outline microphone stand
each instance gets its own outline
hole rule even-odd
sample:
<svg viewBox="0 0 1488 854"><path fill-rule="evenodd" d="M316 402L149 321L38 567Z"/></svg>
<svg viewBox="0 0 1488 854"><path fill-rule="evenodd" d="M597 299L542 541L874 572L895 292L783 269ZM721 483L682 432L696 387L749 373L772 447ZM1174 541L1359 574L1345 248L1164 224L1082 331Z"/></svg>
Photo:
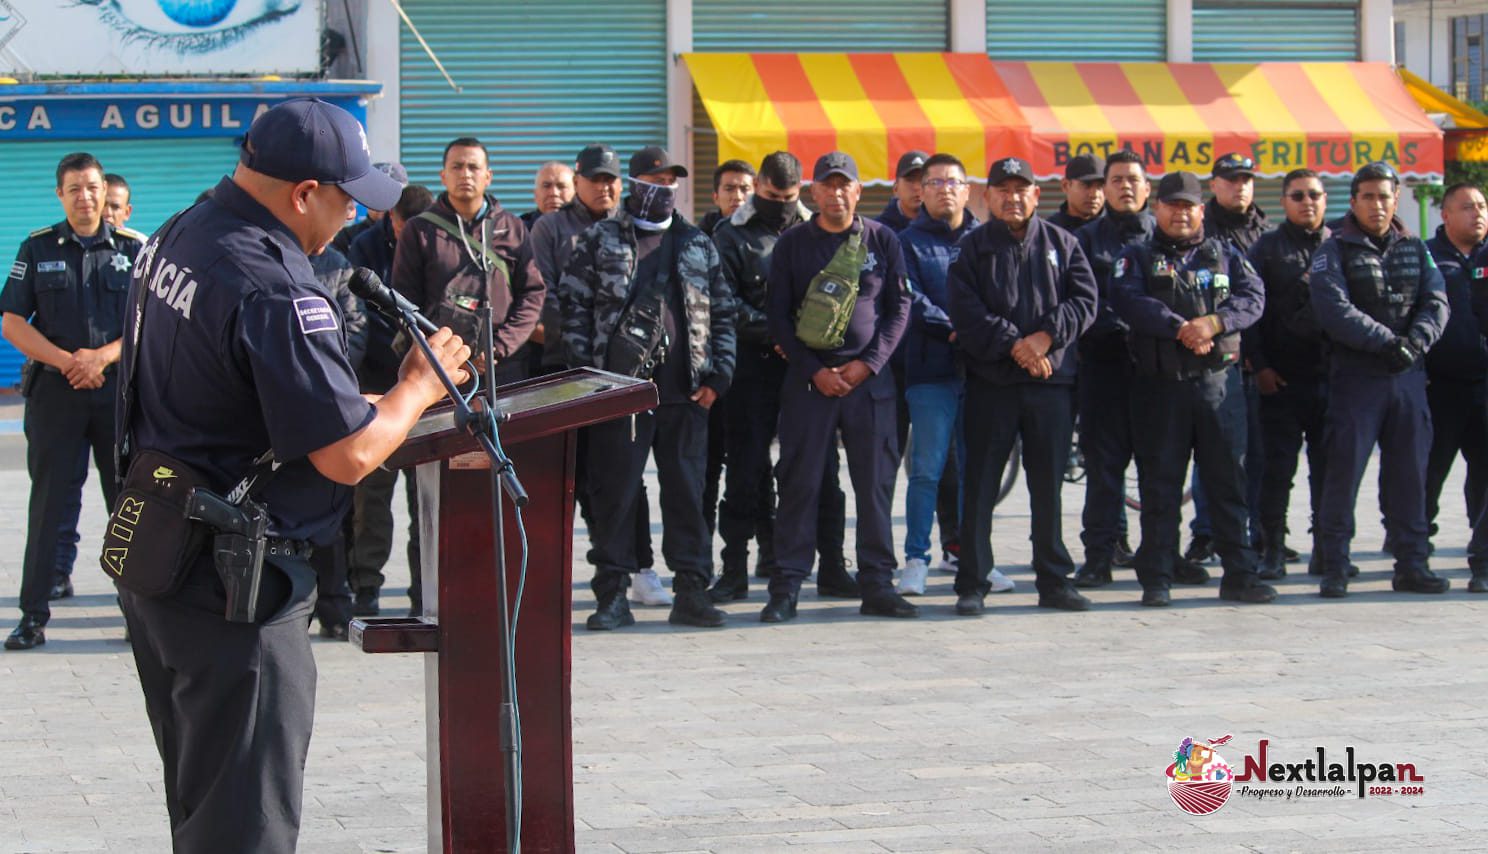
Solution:
<svg viewBox="0 0 1488 854"><path fill-rule="evenodd" d="M502 690L498 721L505 801L505 823L508 854L520 854L522 766L518 708L516 703L515 640L511 632L506 569L503 505L503 491L519 510L528 505L528 495L517 477L511 460L504 454L496 438L500 416L496 407L494 333L489 305L478 311L479 326L484 332L482 346L485 368L485 397L480 411L473 409L435 357L426 337L410 309L399 310L401 322L445 387L454 406L456 426L474 438L490 459L492 501L492 521L495 543L495 568L497 582L499 649L498 667Z"/></svg>

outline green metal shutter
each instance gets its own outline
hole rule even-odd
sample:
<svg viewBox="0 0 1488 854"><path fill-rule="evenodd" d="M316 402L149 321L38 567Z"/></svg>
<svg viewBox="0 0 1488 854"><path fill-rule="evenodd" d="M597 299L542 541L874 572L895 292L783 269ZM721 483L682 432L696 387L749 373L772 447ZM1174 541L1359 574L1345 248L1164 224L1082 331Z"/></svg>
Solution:
<svg viewBox="0 0 1488 854"><path fill-rule="evenodd" d="M133 215L128 226L148 235L175 212L190 205L201 191L211 188L234 169L239 153L233 138L110 140L70 140L39 142L10 142L0 146L0 175L5 175L7 204L0 207L0 253L12 261L22 241L33 231L60 221L65 217L55 193L55 167L62 157L71 152L86 151L98 158L106 171L123 175L132 187ZM0 340L0 387L17 383L22 357L6 343Z"/></svg>
<svg viewBox="0 0 1488 854"><path fill-rule="evenodd" d="M871 52L946 51L948 43L948 4L943 0L857 0L851 3L804 3L799 0L693 0L693 50L700 52L828 52L832 51Z"/></svg>
<svg viewBox="0 0 1488 854"><path fill-rule="evenodd" d="M665 21L665 0L628 0L622 3L596 4L579 0L531 0L521 3L474 3L469 0L405 0L403 7L462 90L452 90L406 27L401 30L401 158L412 180L438 191L442 152L448 141L461 136L477 136L489 147L494 178L491 188L515 213L530 209L534 173L541 163L553 159L571 163L582 146L598 141L612 145L623 158L644 145L665 144L667 125Z"/></svg>
<svg viewBox="0 0 1488 854"><path fill-rule="evenodd" d="M1326 61L1353 61L1359 58L1358 2L1308 2L1304 0L1195 0L1193 7L1193 59L1199 62Z"/></svg>
<svg viewBox="0 0 1488 854"><path fill-rule="evenodd" d="M994 59L1019 60L1107 61L1165 61L1167 56L1166 0L1081 0L1055 3L1024 0L986 0L987 52Z"/></svg>

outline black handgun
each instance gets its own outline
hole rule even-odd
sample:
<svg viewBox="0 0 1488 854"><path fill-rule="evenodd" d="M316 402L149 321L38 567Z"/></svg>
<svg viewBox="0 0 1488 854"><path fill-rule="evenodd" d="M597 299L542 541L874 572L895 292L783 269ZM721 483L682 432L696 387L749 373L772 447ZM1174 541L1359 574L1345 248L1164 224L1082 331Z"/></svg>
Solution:
<svg viewBox="0 0 1488 854"><path fill-rule="evenodd" d="M267 534L268 518L265 506L245 497L241 504L234 504L213 492L197 487L189 493L186 509L186 518L204 523L214 530L213 553L215 566L226 590L225 618L232 622L255 623Z"/></svg>

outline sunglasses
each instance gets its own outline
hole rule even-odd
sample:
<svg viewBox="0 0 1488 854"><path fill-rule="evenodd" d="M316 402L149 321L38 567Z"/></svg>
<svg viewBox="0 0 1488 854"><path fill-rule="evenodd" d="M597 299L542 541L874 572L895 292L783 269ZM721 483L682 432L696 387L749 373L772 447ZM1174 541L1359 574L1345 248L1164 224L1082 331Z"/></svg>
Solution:
<svg viewBox="0 0 1488 854"><path fill-rule="evenodd" d="M1294 202L1301 202L1307 199L1317 201L1325 196L1325 192L1318 190L1307 190L1309 191L1296 190L1288 193L1287 198Z"/></svg>
<svg viewBox="0 0 1488 854"><path fill-rule="evenodd" d="M1221 158L1217 165L1223 169L1243 169L1247 170L1255 168L1255 164L1253 160L1247 157L1243 158L1231 155Z"/></svg>

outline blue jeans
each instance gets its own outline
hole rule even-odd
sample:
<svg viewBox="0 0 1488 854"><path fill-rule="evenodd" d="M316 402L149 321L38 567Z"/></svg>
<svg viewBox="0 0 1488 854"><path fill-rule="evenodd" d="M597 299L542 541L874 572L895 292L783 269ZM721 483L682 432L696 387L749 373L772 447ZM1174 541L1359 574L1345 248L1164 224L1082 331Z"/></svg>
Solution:
<svg viewBox="0 0 1488 854"><path fill-rule="evenodd" d="M957 445L957 460L963 463L966 458L962 415L964 387L960 379L910 385L905 391L913 433L909 453L909 474L906 495L906 523L905 554L907 560L918 559L930 561L930 535L936 509L938 488L953 438ZM964 498L958 493L958 507Z"/></svg>

